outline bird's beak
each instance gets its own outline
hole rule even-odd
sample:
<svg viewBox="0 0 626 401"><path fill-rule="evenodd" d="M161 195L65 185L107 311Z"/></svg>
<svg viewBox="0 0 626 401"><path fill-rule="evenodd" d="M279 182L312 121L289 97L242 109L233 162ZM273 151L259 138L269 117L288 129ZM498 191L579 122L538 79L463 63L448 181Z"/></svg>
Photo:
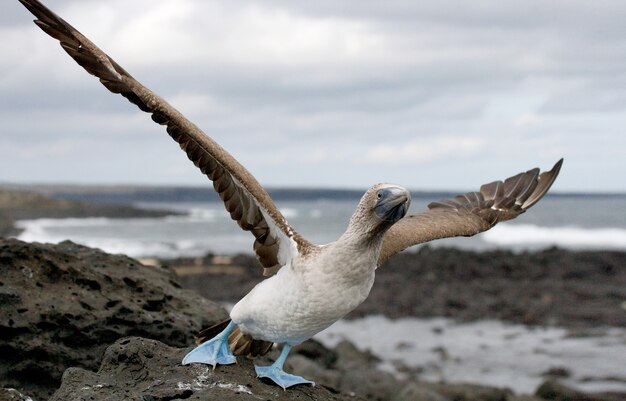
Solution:
<svg viewBox="0 0 626 401"><path fill-rule="evenodd" d="M407 213L410 203L410 194L406 189L399 187L393 187L389 188L385 188L379 191L380 196L374 208L375 213L382 221L394 223L403 218Z"/></svg>

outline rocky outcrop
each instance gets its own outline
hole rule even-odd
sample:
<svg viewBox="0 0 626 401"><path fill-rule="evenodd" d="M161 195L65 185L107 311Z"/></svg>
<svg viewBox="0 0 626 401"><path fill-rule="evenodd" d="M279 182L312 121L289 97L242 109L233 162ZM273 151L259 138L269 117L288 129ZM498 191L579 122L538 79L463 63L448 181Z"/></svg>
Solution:
<svg viewBox="0 0 626 401"><path fill-rule="evenodd" d="M389 400L392 395L396 393L403 384L388 372L377 369L378 359L370 353L358 350L353 344L347 341L342 341L332 350L327 349L318 342L311 340L295 348L292 355L287 361L289 368L297 374L315 381L319 384L344 394L357 394L369 400Z"/></svg>
<svg viewBox="0 0 626 401"><path fill-rule="evenodd" d="M410 401L544 401L548 400L569 401L617 401L623 399L623 394L588 394L574 390L556 382L547 382L539 388L536 395L515 395L508 389L465 383L457 384L399 381L375 368L369 354L357 351L350 343L339 344L334 350L329 350L314 342L310 342L294 350L294 354L288 360L287 369L316 381L316 386L302 385L285 390L273 384L264 382L256 378L252 361L245 358L239 358L236 365L218 366L214 371L210 366L195 364L183 367L180 363L181 359L191 348L175 348L154 340L136 337L129 337L118 341L106 349L99 371L95 372L80 368L70 368L64 373L61 388L52 396L51 401L107 401L111 400L164 401L189 399L198 400L243 401L271 400L276 401L300 400L339 401L347 400ZM266 364L279 353L274 351L272 357L254 363Z"/></svg>
<svg viewBox="0 0 626 401"><path fill-rule="evenodd" d="M179 362L190 348L184 349L171 347L157 341L134 337L119 340L106 350L101 366L97 373L79 368L68 369L63 376L63 383L50 401L125 400L158 401L192 399L196 400L245 401L271 400L276 401L297 400L315 400L326 401L352 400L357 401L362 398L333 393L324 387L319 385L313 387L308 385L297 386L286 391L277 386L265 383L256 378L252 361L240 357L237 365L219 366L214 370L209 366L197 364L182 366Z"/></svg>
<svg viewBox="0 0 626 401"><path fill-rule="evenodd" d="M9 388L0 388L0 401L32 401L34 400L30 397L21 393L21 392L15 389Z"/></svg>
<svg viewBox="0 0 626 401"><path fill-rule="evenodd" d="M221 306L205 299L188 290L181 289L170 271L162 268L144 266L135 260L122 255L112 255L66 241L58 245L27 243L12 239L0 239L0 367L0 387L15 388L38 399L45 399L60 386L62 373L71 366L94 370L98 368L105 348L120 338L133 335L155 339L173 346L183 347L193 343L193 333L226 317L227 313Z"/></svg>

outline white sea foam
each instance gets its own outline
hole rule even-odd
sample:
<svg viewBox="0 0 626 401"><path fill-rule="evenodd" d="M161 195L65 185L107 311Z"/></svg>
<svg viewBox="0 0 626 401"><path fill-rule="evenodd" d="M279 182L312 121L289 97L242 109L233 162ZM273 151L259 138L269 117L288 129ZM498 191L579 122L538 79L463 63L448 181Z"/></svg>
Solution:
<svg viewBox="0 0 626 401"><path fill-rule="evenodd" d="M216 210L203 208L191 208L189 212L188 216L171 216L172 218L177 217L187 219L197 220L200 219L206 221L212 221L216 219L217 215ZM225 211L220 211L220 215L225 215Z"/></svg>
<svg viewBox="0 0 626 401"><path fill-rule="evenodd" d="M17 238L30 242L57 243L68 239L80 244L101 249L107 252L124 254L134 257L154 257L169 258L187 256L191 257L202 256L210 252L217 253L250 252L252 241L250 234L232 227L232 231L216 233L215 224L211 223L210 212L199 219L189 216L170 216L162 218L144 218L122 219L96 218L45 219L25 220L17 222L17 226L23 230ZM223 220L229 228L233 223L225 216Z"/></svg>
<svg viewBox="0 0 626 401"><path fill-rule="evenodd" d="M484 233L482 237L485 241L502 246L512 246L535 245L549 246L553 245L567 248L586 249L626 249L626 229L618 228L584 228L571 226L561 227L546 227L524 224L504 224L499 225Z"/></svg>
<svg viewBox="0 0 626 401"><path fill-rule="evenodd" d="M49 227L74 227L97 226L102 226L109 225L115 220L108 218L95 217L91 218L62 218L58 219L52 218L45 218L29 220L21 220L16 222L16 227L23 229L32 229L36 227L44 228Z"/></svg>

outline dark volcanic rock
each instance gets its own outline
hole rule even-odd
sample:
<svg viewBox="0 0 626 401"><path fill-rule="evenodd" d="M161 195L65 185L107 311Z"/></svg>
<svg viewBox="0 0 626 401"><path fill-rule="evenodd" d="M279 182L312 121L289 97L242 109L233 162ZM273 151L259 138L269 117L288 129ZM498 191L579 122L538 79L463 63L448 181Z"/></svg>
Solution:
<svg viewBox="0 0 626 401"><path fill-rule="evenodd" d="M432 383L420 382L419 384L421 387L438 393L449 399L457 401L472 401L476 400L487 401L507 401L513 394L509 389L480 385L464 383L455 384L441 383Z"/></svg>
<svg viewBox="0 0 626 401"><path fill-rule="evenodd" d="M6 214L1 211L0 212L0 237L14 235L19 231L14 227L13 223L13 220L5 215Z"/></svg>
<svg viewBox="0 0 626 401"><path fill-rule="evenodd" d="M326 401L352 400L359 401L359 397L336 395L322 386L297 386L285 391L276 385L264 383L257 378L251 361L244 358L238 358L238 365L219 366L214 370L209 366L197 364L182 366L180 362L182 358L190 349L182 349L171 347L157 341L133 337L119 340L107 349L100 368L97 373L78 368L68 369L63 376L63 383L50 401L99 401L112 400L141 401L163 401L180 399L197 400L255 400L271 400L275 401L296 400L313 400Z"/></svg>
<svg viewBox="0 0 626 401"><path fill-rule="evenodd" d="M15 389L9 388L0 388L0 401L33 401L31 397L23 394L19 391Z"/></svg>
<svg viewBox="0 0 626 401"><path fill-rule="evenodd" d="M469 320L489 318L528 324L558 325L568 327L594 327L600 325L626 327L626 315L621 305L626 295L626 252L592 251L571 251L554 248L536 252L515 253L507 251L476 252L426 247L415 253L406 252L396 256L377 271L376 282L368 298L351 316L360 316L376 313L383 313L390 317L415 316L421 317L440 316ZM387 309L381 312L381 305Z"/></svg>
<svg viewBox="0 0 626 401"><path fill-rule="evenodd" d="M400 386L397 379L389 373L378 370L377 365L379 360L370 353L358 350L352 343L345 341L340 342L333 350L329 350L316 341L310 340L295 348L293 353L287 361L287 365L294 373L315 381L318 385L322 385L344 394L357 394L369 400L381 401L388 400L399 390Z"/></svg>
<svg viewBox="0 0 626 401"><path fill-rule="evenodd" d="M66 242L57 245L26 243L11 239L0 239L0 387L13 387L37 399L47 398L59 385L64 369L74 366L97 370L106 347L122 337L133 335L156 339L173 346L187 346L193 343L193 333L201 328L227 317L226 311L220 306L201 297L190 291L181 289L170 271L161 268L147 267L126 256L107 254L101 251Z"/></svg>
<svg viewBox="0 0 626 401"><path fill-rule="evenodd" d="M516 398L510 390L495 387L485 386L466 383L455 384L420 382L409 382L397 395L392 401L474 401L478 400L483 401L512 401Z"/></svg>
<svg viewBox="0 0 626 401"><path fill-rule="evenodd" d="M392 258L376 272L376 281L368 298L348 318L379 314L394 318L410 316L421 317L448 317L462 320L497 319L523 324L558 325L570 328L606 326L626 327L626 315L623 304L626 294L626 252L594 251L577 252L553 248L537 252L514 253L509 251L476 252L453 249L424 247L416 252L404 252ZM205 274L197 274L181 277L182 284L212 299L235 303L251 288L262 279L258 264L253 256L239 255L232 264L243 267L234 274L225 269ZM174 260L165 262L174 267L186 263ZM204 264L211 265L208 257ZM232 282L237 285L221 285Z"/></svg>
<svg viewBox="0 0 626 401"><path fill-rule="evenodd" d="M537 396L545 400L562 401L622 401L626 399L626 393L612 393L608 392L604 393L586 393L568 387L554 380L547 380L539 386L536 392Z"/></svg>
<svg viewBox="0 0 626 401"><path fill-rule="evenodd" d="M286 370L317 381L316 387L300 386L286 391L257 379L251 361L239 357L239 365L221 366L214 371L204 365L181 366L180 361L193 342L193 333L228 316L222 307L180 288L169 269L147 267L128 257L108 254L68 242L57 245L30 244L15 240L0 239L0 388L0 401L46 400L60 385L52 400L115 400L162 401L179 399L202 400L412 400L536 401L546 399L624 400L623 394L584 394L551 381L544 384L534 396L516 396L508 390L469 384L424 383L420 381L398 380L388 373L377 370L378 359L344 341L331 351L313 340L295 348L286 364ZM469 295L477 292L489 302L498 298L503 309L496 309L496 316L516 316L510 312L535 305L516 286L522 286L534 297L538 296L530 284L535 281L540 291L549 291L540 302L553 302L557 316L568 310L557 297L587 297L592 308L621 300L623 289L622 253L574 253L555 250L523 255L519 266L509 266L518 256L506 253L480 254L437 251L426 250L417 254L401 255L396 269L405 268L405 273L392 279L397 271L388 266L378 275L383 287L398 303L389 301L385 294L373 294L375 302L381 303L382 312L392 315L408 308L411 297L406 282L415 279L417 296L435 297L430 306L462 311L457 317L468 318L484 312L480 300L476 301ZM216 294L228 292L219 275L210 275L202 279ZM256 364L269 364L279 351L274 350ZM580 314L572 315L586 323L587 311L579 304ZM560 256L570 265L561 268L555 260ZM616 321L611 311L600 318ZM604 291L610 291L605 300L597 299ZM536 314L543 320L552 314ZM243 266L245 261L235 260L236 265ZM448 294L436 287L449 288Z"/></svg>

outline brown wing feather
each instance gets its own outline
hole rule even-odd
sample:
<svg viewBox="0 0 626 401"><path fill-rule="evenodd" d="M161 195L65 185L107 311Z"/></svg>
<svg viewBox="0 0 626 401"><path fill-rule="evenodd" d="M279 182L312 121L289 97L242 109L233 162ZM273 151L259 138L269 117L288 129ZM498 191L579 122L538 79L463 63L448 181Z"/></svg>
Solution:
<svg viewBox="0 0 626 401"><path fill-rule="evenodd" d="M499 222L512 219L523 213L541 199L547 192L559 173L563 160L561 158L551 170L540 174L538 168L521 173L502 181L497 181L483 185L478 192L471 192L451 198L431 203L428 211L407 216L389 229L385 236L378 263L380 267L387 259L410 246L438 239L459 236L471 236L487 230Z"/></svg>
<svg viewBox="0 0 626 401"><path fill-rule="evenodd" d="M255 238L254 249L260 262L266 269L266 273L276 271L284 261L278 261L280 238L291 238L297 242L299 252L305 253L312 245L292 230L267 193L250 173L227 152L175 109L157 95L142 85L112 59L73 27L36 0L19 0L25 7L38 18L35 22L42 30L52 37L60 41L62 47L71 57L89 73L99 78L102 84L112 92L120 94L144 111L152 114L152 119L159 124L167 126L167 131L186 153L189 158L213 183L232 219L236 221L242 229L252 232ZM277 228L273 233L270 224ZM267 218L273 221L268 223Z"/></svg>

